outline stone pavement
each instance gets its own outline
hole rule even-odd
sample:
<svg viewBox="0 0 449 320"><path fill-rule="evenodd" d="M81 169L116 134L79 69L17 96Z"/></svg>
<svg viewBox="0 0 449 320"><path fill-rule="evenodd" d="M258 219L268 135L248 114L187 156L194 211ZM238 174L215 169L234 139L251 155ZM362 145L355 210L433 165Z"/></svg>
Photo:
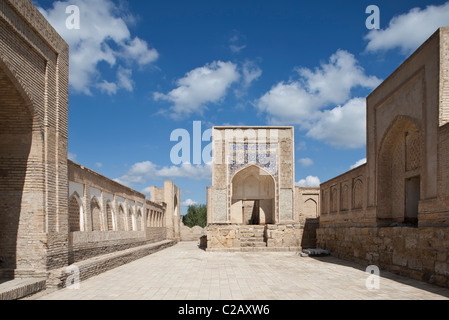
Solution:
<svg viewBox="0 0 449 320"><path fill-rule="evenodd" d="M59 300L233 300L393 300L397 299L414 300L449 299L449 289L439 287L381 271L380 290L366 290L366 280L369 275L360 266L331 257L315 258L301 257L292 252L252 253L229 253L207 252L197 248L196 242L181 242L175 246L81 282L79 290L64 289L56 292L44 292L28 299Z"/></svg>

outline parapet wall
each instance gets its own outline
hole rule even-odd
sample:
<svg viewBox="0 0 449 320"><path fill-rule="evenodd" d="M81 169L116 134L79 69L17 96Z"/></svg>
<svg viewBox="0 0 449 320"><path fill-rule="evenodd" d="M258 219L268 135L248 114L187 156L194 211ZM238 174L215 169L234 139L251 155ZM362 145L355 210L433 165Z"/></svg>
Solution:
<svg viewBox="0 0 449 320"><path fill-rule="evenodd" d="M192 228L190 228L181 223L181 241L198 241L201 237L206 235L206 228L202 228L198 226L196 226Z"/></svg>
<svg viewBox="0 0 449 320"><path fill-rule="evenodd" d="M341 225L348 226L376 226L376 221L375 214L368 207L367 201L368 195L366 173L367 166L363 165L320 185L321 187L321 205L320 226L330 225L335 226Z"/></svg>
<svg viewBox="0 0 449 320"><path fill-rule="evenodd" d="M362 265L375 265L382 269L419 280L437 284L441 286L449 286L449 256L448 252L449 244L449 228L408 228L404 227L388 228L374 228L343 227L339 228L327 227L322 227L317 230L319 247L331 251L333 256L343 259L353 261Z"/></svg>
<svg viewBox="0 0 449 320"><path fill-rule="evenodd" d="M149 201L145 195L120 184L69 160L69 224L70 228L69 239L69 264L78 262L98 256L162 241L167 239L166 210L167 204L163 202L157 203Z"/></svg>

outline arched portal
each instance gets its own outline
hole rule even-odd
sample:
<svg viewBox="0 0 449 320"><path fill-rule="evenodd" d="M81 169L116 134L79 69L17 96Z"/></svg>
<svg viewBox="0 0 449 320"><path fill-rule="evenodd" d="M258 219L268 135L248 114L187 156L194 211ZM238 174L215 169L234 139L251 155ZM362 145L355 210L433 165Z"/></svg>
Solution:
<svg viewBox="0 0 449 320"><path fill-rule="evenodd" d="M142 231L144 230L143 225L142 215L142 211L139 209L137 214L136 225L137 223L136 230L137 231Z"/></svg>
<svg viewBox="0 0 449 320"><path fill-rule="evenodd" d="M118 231L125 231L126 221L126 217L125 212L122 205L120 205L119 208L118 212L118 216L117 223L118 221L117 227Z"/></svg>
<svg viewBox="0 0 449 320"><path fill-rule="evenodd" d="M304 216L308 218L317 218L318 216L318 206L315 200L311 199L308 199L304 204Z"/></svg>
<svg viewBox="0 0 449 320"><path fill-rule="evenodd" d="M134 218L135 220L132 208L129 208L128 213L128 231L134 231L134 227L135 223Z"/></svg>
<svg viewBox="0 0 449 320"><path fill-rule="evenodd" d="M420 189L423 142L419 127L414 121L407 117L398 117L393 123L385 135L380 148L378 160L377 195L377 219L380 224L403 223L417 224L418 216L418 206L421 198Z"/></svg>
<svg viewBox="0 0 449 320"><path fill-rule="evenodd" d="M5 66L0 63L0 277L3 270L12 270L20 268L20 260L26 261L28 256L32 256L33 248L25 243L17 244L20 240L25 238L29 240L31 235L21 235L21 230L26 233L29 229L26 225L32 225L38 230L44 231L44 226L42 222L43 210L42 187L43 183L41 158L37 149L33 151L32 144L34 135L40 136L37 132L33 135L33 117L30 103L18 90ZM22 268L30 268L29 265Z"/></svg>
<svg viewBox="0 0 449 320"><path fill-rule="evenodd" d="M98 200L94 197L91 202L91 217L92 227L92 231L101 231L101 209Z"/></svg>
<svg viewBox="0 0 449 320"><path fill-rule="evenodd" d="M83 219L84 210L83 209L83 205L80 197L76 192L70 197L68 210L69 216L69 228L70 232L78 232L84 230L83 226L82 225L84 220Z"/></svg>
<svg viewBox="0 0 449 320"><path fill-rule="evenodd" d="M231 207L231 222L246 225L258 225L271 224L275 223L275 183L273 177L264 170L256 166L250 166L236 173L233 178L231 190L232 194Z"/></svg>

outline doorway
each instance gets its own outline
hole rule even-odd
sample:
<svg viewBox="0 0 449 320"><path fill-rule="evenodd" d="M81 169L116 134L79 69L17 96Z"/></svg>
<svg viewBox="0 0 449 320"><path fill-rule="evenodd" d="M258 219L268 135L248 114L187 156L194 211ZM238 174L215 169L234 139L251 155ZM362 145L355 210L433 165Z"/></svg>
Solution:
<svg viewBox="0 0 449 320"><path fill-rule="evenodd" d="M420 177L418 176L412 178L406 179L406 200L405 223L414 225L418 225L418 216L420 196Z"/></svg>
<svg viewBox="0 0 449 320"><path fill-rule="evenodd" d="M247 201L242 201L242 220L244 225L259 225L260 223L260 201L258 200L251 200Z"/></svg>

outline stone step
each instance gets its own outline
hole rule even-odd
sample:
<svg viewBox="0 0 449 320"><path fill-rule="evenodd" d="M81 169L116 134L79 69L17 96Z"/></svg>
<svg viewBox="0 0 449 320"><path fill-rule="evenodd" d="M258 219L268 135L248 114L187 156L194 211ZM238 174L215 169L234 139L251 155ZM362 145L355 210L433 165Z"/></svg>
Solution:
<svg viewBox="0 0 449 320"><path fill-rule="evenodd" d="M242 242L264 242L264 237L253 237L247 238L241 237L240 240Z"/></svg>
<svg viewBox="0 0 449 320"><path fill-rule="evenodd" d="M266 243L264 242L241 242L240 245L242 248L247 247L266 247Z"/></svg>
<svg viewBox="0 0 449 320"><path fill-rule="evenodd" d="M265 228L265 226L258 226L254 225L251 225L247 226L240 226L240 230L250 229L251 230L264 230Z"/></svg>
<svg viewBox="0 0 449 320"><path fill-rule="evenodd" d="M262 232L240 232L240 236L241 238L258 237L263 237L264 235L264 233Z"/></svg>

